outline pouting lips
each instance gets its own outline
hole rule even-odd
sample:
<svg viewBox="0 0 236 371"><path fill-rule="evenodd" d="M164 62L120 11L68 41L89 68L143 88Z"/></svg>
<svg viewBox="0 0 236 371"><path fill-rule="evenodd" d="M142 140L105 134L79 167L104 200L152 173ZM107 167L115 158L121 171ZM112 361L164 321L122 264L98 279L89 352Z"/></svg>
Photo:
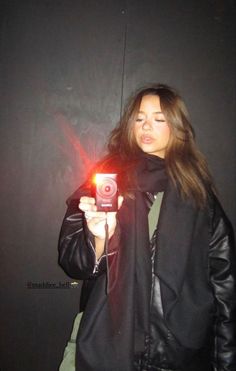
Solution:
<svg viewBox="0 0 236 371"><path fill-rule="evenodd" d="M152 143L154 139L152 137L144 135L143 134L140 138L142 143L145 144L151 144Z"/></svg>

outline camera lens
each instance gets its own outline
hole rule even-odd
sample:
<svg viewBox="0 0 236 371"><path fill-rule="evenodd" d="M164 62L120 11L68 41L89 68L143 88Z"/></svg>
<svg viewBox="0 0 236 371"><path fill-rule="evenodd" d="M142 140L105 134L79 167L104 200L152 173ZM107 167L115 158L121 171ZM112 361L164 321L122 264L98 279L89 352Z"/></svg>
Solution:
<svg viewBox="0 0 236 371"><path fill-rule="evenodd" d="M115 181L111 178L104 178L101 183L101 184L98 185L97 190L98 194L102 197L108 198L106 197L112 197L116 194L117 190L117 185L116 181Z"/></svg>
<svg viewBox="0 0 236 371"><path fill-rule="evenodd" d="M108 184L105 188L106 193L107 192L110 192L111 188Z"/></svg>

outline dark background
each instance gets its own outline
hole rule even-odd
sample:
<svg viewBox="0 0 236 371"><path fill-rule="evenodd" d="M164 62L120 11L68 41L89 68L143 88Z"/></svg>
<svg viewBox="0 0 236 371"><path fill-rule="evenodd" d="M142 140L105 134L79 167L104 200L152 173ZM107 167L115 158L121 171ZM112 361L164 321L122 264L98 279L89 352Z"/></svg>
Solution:
<svg viewBox="0 0 236 371"><path fill-rule="evenodd" d="M55 371L59 363L70 332L73 319L78 310L80 285L66 289L73 280L66 276L57 263L57 241L61 223L65 210L65 200L84 179L88 166L102 154L106 136L119 119L123 103L131 91L149 82L163 82L178 88L187 103L200 147L207 158L219 191L221 201L234 226L236 225L235 182L235 45L234 40L235 2L228 0L98 0L43 0L1 1L0 17L1 21L0 45L1 123L0 129L1 169L0 193L1 197L0 250L1 308L1 371ZM32 289L34 283L55 284L61 288Z"/></svg>

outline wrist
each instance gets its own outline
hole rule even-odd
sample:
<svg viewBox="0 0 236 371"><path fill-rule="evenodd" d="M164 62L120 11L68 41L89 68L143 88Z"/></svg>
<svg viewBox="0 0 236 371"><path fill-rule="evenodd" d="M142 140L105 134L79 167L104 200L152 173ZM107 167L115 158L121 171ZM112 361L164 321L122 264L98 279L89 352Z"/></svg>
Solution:
<svg viewBox="0 0 236 371"><path fill-rule="evenodd" d="M94 234L95 241L100 242L104 242L105 241L105 237L101 236L95 236Z"/></svg>

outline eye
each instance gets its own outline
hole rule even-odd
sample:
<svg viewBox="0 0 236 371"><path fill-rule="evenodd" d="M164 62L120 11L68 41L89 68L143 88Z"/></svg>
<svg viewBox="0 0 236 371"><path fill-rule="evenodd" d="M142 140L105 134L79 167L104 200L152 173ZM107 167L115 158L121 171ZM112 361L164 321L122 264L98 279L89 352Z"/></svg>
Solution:
<svg viewBox="0 0 236 371"><path fill-rule="evenodd" d="M138 118L137 117L136 122L141 122L145 119L141 118Z"/></svg>
<svg viewBox="0 0 236 371"><path fill-rule="evenodd" d="M163 119L155 119L155 122L160 123L164 123L167 122Z"/></svg>

